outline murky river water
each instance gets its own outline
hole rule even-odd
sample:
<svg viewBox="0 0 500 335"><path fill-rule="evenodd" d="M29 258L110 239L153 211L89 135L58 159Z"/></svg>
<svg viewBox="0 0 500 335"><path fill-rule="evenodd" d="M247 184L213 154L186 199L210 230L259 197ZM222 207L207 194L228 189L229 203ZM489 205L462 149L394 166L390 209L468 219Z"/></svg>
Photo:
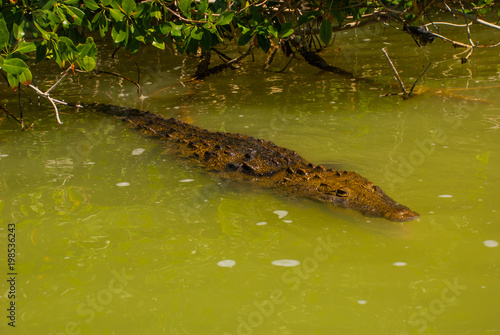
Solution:
<svg viewBox="0 0 500 335"><path fill-rule="evenodd" d="M0 285L2 318L0 333L17 334L488 334L499 333L500 283L500 229L498 191L500 184L500 111L498 49L477 49L468 64L460 65L459 50L437 40L430 48L419 49L410 39L388 28L370 28L338 34L335 47L322 54L329 62L370 80L353 80L321 72L297 60L281 74L262 71L263 57L200 83L179 85L179 78L192 72L197 60L180 58L148 48L138 55L146 100L138 99L134 85L112 76L71 76L53 94L69 101L100 102L140 108L179 118L210 130L237 132L269 140L298 152L313 163L357 172L376 183L391 196L421 214L420 221L401 224L367 218L346 210L333 210L320 203L277 195L273 192L222 180L163 154L161 141L131 130L111 117L83 109L61 108L62 125L57 124L50 104L43 100L41 109L25 104L25 118L35 129L24 132L2 115L0 119L0 229L2 279L7 277L6 248L9 224L16 224L16 330L8 326L9 283L3 279ZM385 46L409 87L431 60L433 65L418 86L418 95L412 100L379 96L400 91L380 48ZM134 78L134 64L122 55L118 61L104 57L101 67ZM38 68L37 85L47 89L57 78L58 68ZM14 112L16 98L1 81L1 97ZM477 28L474 37L482 41L499 40L499 34ZM288 60L278 59L274 66L277 70ZM466 35L458 30L449 33L461 39Z"/></svg>

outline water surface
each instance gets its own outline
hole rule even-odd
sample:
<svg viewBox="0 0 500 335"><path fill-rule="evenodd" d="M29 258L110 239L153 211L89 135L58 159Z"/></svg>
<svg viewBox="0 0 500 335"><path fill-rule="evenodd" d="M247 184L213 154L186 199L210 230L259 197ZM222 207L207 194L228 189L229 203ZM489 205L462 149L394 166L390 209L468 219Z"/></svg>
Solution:
<svg viewBox="0 0 500 335"><path fill-rule="evenodd" d="M337 35L335 46L322 54L330 63L356 73L356 80L321 72L296 59L283 74L262 70L263 56L256 50L256 61L209 78L205 82L180 84L195 68L197 59L186 59L147 48L135 57L140 62L145 99L138 99L135 86L114 77L81 75L71 77L53 93L69 101L110 103L149 110L215 131L237 132L265 139L294 150L313 163L358 172L385 190L389 195L421 214L420 221L401 224L366 217L307 200L287 197L208 174L164 154L160 140L142 135L108 116L70 108L61 108L62 125L57 125L51 105L45 100L39 108L24 101L26 119L35 129L24 132L2 115L0 122L0 239L6 244L8 223L15 223L17 231L17 334L482 334L499 332L498 310L500 298L498 189L500 185L500 129L498 49L475 50L470 62L462 66L458 50L438 41L429 48L420 48L390 28L370 27ZM404 101L398 96L380 97L400 91L380 48L385 45L408 87L432 60L432 67L419 84L416 98ZM103 56L100 66L134 78L134 67L124 55L117 61ZM36 84L46 89L57 80L59 69L43 64L37 67ZM12 111L16 109L16 97L1 83L1 97ZM478 40L498 39L498 34L478 29L473 33ZM6 280L0 284L2 311L8 303ZM280 58L272 68L279 69L288 61ZM11 332L3 317L0 330ZM463 31L449 32L463 38Z"/></svg>

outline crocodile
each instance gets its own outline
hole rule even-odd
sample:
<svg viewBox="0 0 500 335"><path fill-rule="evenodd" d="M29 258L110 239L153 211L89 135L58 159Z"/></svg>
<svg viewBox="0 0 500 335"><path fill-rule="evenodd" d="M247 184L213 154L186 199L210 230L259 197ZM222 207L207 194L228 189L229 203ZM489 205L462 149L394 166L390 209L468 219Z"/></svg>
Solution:
<svg viewBox="0 0 500 335"><path fill-rule="evenodd" d="M379 187L355 172L327 169L320 165L313 165L294 151L278 146L272 142L236 133L214 132L184 122L174 118L166 118L158 114L140 110L103 104L91 104L87 107L115 116L150 135L158 137L165 141L167 151L209 171L215 171L224 178L249 181L256 185L277 190L287 195L296 195L325 202L338 207L355 210L368 217L379 217L398 222L410 221L419 218L419 214L389 197Z"/></svg>

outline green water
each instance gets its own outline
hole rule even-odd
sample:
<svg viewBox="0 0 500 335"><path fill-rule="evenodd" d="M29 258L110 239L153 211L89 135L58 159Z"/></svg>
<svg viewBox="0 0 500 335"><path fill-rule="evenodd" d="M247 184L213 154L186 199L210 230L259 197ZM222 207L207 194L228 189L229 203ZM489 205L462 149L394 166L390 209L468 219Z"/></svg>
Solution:
<svg viewBox="0 0 500 335"><path fill-rule="evenodd" d="M179 118L210 130L238 132L269 140L296 151L315 164L356 171L376 183L391 196L421 214L420 221L401 224L366 218L352 211L330 209L323 204L297 198L289 198L207 174L164 154L159 140L141 135L106 115L91 113L84 109L61 108L62 125L57 125L51 104L43 100L41 108L25 105L25 118L35 129L24 132L2 115L0 121L0 237L2 334L494 334L499 333L500 269L498 194L500 183L500 113L498 49L476 50L468 64L460 65L459 50L437 41L431 48L422 49L388 28L369 28L337 35L338 50L330 49L322 54L330 62L375 82L347 79L318 71L297 60L282 74L262 71L263 56L256 52L257 62L211 77L202 83L179 85L179 77L187 78L197 62L148 49L136 56L141 65L145 100L137 99L135 86L114 77L71 76L53 94L69 101L100 102L140 108ZM384 45L409 86L431 61L435 62L419 85L422 93L407 102L396 96L379 97L399 90L380 48ZM6 250L10 223L16 228L16 329L8 326L9 289ZM134 66L123 54L120 61L103 58L101 66L134 78ZM45 89L56 81L59 69L40 66L36 83ZM2 100L15 112L16 97L0 82ZM475 28L475 39L498 40L499 34ZM278 260L290 260L288 268L271 263ZM279 69L288 60L279 58L274 68Z"/></svg>

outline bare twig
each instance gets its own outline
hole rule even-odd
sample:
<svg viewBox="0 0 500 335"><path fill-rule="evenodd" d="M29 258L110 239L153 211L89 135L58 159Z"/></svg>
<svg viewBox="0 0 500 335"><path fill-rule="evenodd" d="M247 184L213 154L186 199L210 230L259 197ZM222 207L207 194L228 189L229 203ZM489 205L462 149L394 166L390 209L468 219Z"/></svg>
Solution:
<svg viewBox="0 0 500 335"><path fill-rule="evenodd" d="M125 55L134 62L136 66L137 72L137 83L139 98L143 98L144 97L142 93L142 89L139 83L141 78L140 68L136 60L128 54Z"/></svg>
<svg viewBox="0 0 500 335"><path fill-rule="evenodd" d="M440 38L445 41L448 42L452 43L452 44L455 48L459 47L468 49L472 47L471 46L467 44L465 44L461 42L455 41L439 34L433 32L432 34L437 37Z"/></svg>
<svg viewBox="0 0 500 335"><path fill-rule="evenodd" d="M493 24L477 18L468 14L462 13L464 12L447 6L450 11L456 13L463 15L468 19L471 21L484 25L497 30L500 30L500 26Z"/></svg>
<svg viewBox="0 0 500 335"><path fill-rule="evenodd" d="M445 25L457 27L465 27L466 25L470 25L469 26L473 24L473 22L469 22L468 24L457 24L446 22L430 22L432 23L427 23L422 26L424 26L426 27L430 25L436 26L439 25Z"/></svg>
<svg viewBox="0 0 500 335"><path fill-rule="evenodd" d="M54 88L58 86L61 81L66 77L69 72L73 67L74 66L69 66L71 67L68 67L59 80L51 87L44 93L49 94Z"/></svg>
<svg viewBox="0 0 500 335"><path fill-rule="evenodd" d="M409 97L408 91L407 90L403 82L400 77L398 72L391 60L385 48L382 48L382 52L383 52L390 65L391 66L396 78L400 85L402 89L403 93L403 95Z"/></svg>
<svg viewBox="0 0 500 335"><path fill-rule="evenodd" d="M20 120L16 118L13 114L9 112L7 108L4 106L0 105L0 109L4 111L7 116L7 118L10 117L12 117L14 120L20 124L22 124Z"/></svg>
<svg viewBox="0 0 500 335"><path fill-rule="evenodd" d="M469 27L466 12L465 14L465 10L460 0L458 1L463 13L466 25L466 28L470 45L473 47L475 46L471 38L470 30Z"/></svg>
<svg viewBox="0 0 500 335"><path fill-rule="evenodd" d="M429 69L432 64L432 61L427 67L419 76L415 81L411 88L409 93L409 97L411 97L412 94L415 87L418 82Z"/></svg>
<svg viewBox="0 0 500 335"><path fill-rule="evenodd" d="M57 106L57 104L72 106L77 107L81 107L81 105L78 105L70 104L64 101L53 98L50 96L50 92L57 86L58 86L68 73L73 67L73 65L71 65L63 74L59 80L46 91L44 92L39 89L39 88L32 84L29 84L28 87L35 91L39 96L39 97L43 97L49 100L53 106L55 110L56 118L58 123L60 124L64 123L60 120L59 113ZM21 108L21 105L20 108L20 112L22 113ZM22 120L22 115L21 113L21 122Z"/></svg>

